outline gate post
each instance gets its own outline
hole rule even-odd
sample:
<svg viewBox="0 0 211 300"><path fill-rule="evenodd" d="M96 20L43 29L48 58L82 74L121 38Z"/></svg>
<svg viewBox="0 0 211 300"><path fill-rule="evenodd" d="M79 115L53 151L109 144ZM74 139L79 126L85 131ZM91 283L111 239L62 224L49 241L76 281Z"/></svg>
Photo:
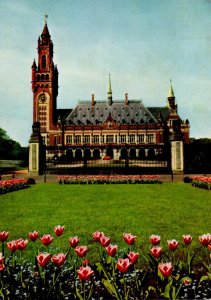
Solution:
<svg viewBox="0 0 211 300"><path fill-rule="evenodd" d="M174 122L173 120L173 132L170 137L171 151L171 169L173 174L183 174L184 172L184 146L183 137L180 126L181 126L180 122L179 120L175 120Z"/></svg>
<svg viewBox="0 0 211 300"><path fill-rule="evenodd" d="M30 175L34 176L37 175L42 175L43 173L44 163L43 142L42 137L40 133L40 124L39 122L35 122L32 126L32 133L29 142L29 171Z"/></svg>

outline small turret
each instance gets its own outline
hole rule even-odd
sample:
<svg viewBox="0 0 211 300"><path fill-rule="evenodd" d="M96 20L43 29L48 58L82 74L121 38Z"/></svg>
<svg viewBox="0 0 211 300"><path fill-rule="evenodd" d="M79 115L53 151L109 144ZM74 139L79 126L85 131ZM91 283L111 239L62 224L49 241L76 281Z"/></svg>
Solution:
<svg viewBox="0 0 211 300"><path fill-rule="evenodd" d="M177 106L175 101L175 97L172 85L172 81L170 79L170 87L168 93L167 102L167 106L171 108L173 112L174 110L177 114Z"/></svg>

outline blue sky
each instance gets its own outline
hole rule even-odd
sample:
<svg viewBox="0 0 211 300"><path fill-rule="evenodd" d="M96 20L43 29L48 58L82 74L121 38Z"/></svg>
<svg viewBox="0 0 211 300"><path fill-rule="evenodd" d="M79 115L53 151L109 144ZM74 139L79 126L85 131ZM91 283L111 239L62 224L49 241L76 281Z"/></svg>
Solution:
<svg viewBox="0 0 211 300"><path fill-rule="evenodd" d="M191 129L191 137L211 137L211 4L211 0L77 0L0 0L0 7L0 114L0 126L6 130L10 137L18 141L24 146L28 145L28 141L31 133L32 116L31 67L34 57L37 61L37 40L43 29L43 13L48 12L48 26L54 45L54 61L59 71L59 92L57 104L59 108L72 108L80 100L91 100L91 94L95 93L95 98L101 100L106 99L107 84L110 72L114 99L123 99L126 91L131 99L142 99L146 106L166 106L166 99L169 87L169 80L172 79L175 94L181 119L190 119Z"/></svg>

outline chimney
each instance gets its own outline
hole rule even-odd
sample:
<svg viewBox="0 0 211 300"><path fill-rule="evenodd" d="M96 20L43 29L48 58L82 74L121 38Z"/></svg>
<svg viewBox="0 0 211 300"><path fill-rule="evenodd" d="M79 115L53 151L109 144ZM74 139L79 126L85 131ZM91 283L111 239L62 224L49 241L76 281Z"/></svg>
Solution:
<svg viewBox="0 0 211 300"><path fill-rule="evenodd" d="M92 94L92 108L95 104L94 97L94 94Z"/></svg>
<svg viewBox="0 0 211 300"><path fill-rule="evenodd" d="M125 105L127 106L129 104L128 97L128 93L125 93Z"/></svg>

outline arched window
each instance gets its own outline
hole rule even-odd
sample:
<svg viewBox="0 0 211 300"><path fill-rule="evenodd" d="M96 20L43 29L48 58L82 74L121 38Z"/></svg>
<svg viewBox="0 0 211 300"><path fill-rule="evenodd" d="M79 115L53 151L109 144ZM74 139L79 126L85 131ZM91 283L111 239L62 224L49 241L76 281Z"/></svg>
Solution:
<svg viewBox="0 0 211 300"><path fill-rule="evenodd" d="M49 75L47 73L45 76L46 81L47 80L49 80Z"/></svg>
<svg viewBox="0 0 211 300"><path fill-rule="evenodd" d="M40 74L37 74L37 79L39 82L40 78Z"/></svg>
<svg viewBox="0 0 211 300"><path fill-rule="evenodd" d="M46 66L46 55L42 55L42 68L44 68L45 70Z"/></svg>

